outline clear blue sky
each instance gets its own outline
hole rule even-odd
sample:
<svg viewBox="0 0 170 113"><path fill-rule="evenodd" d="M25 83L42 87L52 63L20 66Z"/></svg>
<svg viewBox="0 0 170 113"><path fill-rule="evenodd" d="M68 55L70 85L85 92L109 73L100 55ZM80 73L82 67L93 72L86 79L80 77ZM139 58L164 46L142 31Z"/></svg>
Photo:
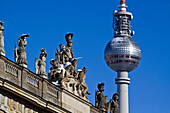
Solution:
<svg viewBox="0 0 170 113"><path fill-rule="evenodd" d="M56 49L60 43L67 44L64 37L66 33L70 32L74 33L73 42L73 50L76 57L83 57L83 59L78 60L78 68L86 67L88 70L86 80L86 82L92 95L88 97L94 105L95 97L95 90L97 87L98 82L105 82L105 95L108 95L108 98L111 98L113 93L116 92L116 87L114 80L116 77L116 73L107 66L104 59L104 50L106 45L113 37L112 23L113 15L113 10L118 9L119 0L45 0L0 0L1 7L0 20L5 22L4 27L5 47L6 55L9 59L14 60L14 46L21 34L27 33L31 36L27 39L28 43L26 48L27 52L28 68L35 73L34 64L35 57L39 56L41 48L46 48L48 54L47 59L47 73L51 66L49 61L54 58ZM170 46L170 27L169 29L170 23L170 0L127 0L128 10L133 13L134 19L132 22L132 29L137 32L133 38L141 48L142 52L142 59L140 65L133 71L128 74L131 79L131 83L129 89L130 113L170 113Z"/></svg>

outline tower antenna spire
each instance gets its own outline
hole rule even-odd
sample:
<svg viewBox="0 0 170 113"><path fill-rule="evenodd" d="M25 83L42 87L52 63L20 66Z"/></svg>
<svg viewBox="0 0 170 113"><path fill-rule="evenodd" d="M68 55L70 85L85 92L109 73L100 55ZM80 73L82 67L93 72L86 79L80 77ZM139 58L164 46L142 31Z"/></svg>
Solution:
<svg viewBox="0 0 170 113"><path fill-rule="evenodd" d="M120 3L121 4L126 4L126 1L125 0L121 0Z"/></svg>
<svg viewBox="0 0 170 113"><path fill-rule="evenodd" d="M121 0L120 3L120 7L119 5L120 11L121 12L126 12L126 7L127 9L126 2L125 0Z"/></svg>

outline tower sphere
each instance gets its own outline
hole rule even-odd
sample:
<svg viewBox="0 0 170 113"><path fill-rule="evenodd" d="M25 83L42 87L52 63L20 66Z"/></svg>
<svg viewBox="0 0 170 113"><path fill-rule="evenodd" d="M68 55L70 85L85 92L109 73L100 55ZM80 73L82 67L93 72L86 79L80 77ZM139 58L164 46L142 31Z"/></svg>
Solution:
<svg viewBox="0 0 170 113"><path fill-rule="evenodd" d="M127 71L129 72L135 69L138 65L141 59L141 51L139 47L136 42L131 39L132 38L126 37L116 37L110 41L107 45L105 49L105 60L107 64L112 70L117 71Z"/></svg>

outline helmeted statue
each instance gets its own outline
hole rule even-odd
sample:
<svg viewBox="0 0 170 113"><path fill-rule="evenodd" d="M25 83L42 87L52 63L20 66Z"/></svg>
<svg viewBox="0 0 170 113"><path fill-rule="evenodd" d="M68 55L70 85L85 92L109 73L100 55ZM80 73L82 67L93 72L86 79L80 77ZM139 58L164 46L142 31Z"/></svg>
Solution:
<svg viewBox="0 0 170 113"><path fill-rule="evenodd" d="M40 59L36 58L35 63L36 74L37 74L45 78L47 78L46 69L46 63L45 63L47 55L46 50L47 49L41 49L41 53L39 58Z"/></svg>
<svg viewBox="0 0 170 113"><path fill-rule="evenodd" d="M98 86L98 91L95 92L95 105L96 107L101 109L105 109L106 104L105 101L105 97L103 93L104 91L104 83L99 83Z"/></svg>
<svg viewBox="0 0 170 113"><path fill-rule="evenodd" d="M111 101L110 112L111 113L119 113L119 109L118 100L119 99L118 96L119 94L118 93L114 93L112 99L114 100Z"/></svg>
<svg viewBox="0 0 170 113"><path fill-rule="evenodd" d="M73 44L72 37L73 39L73 34L71 33L67 33L65 36L65 37L67 44L68 45L64 45L60 44L59 46L60 50L56 49L55 58L56 59L52 59L50 63L51 63L52 67L51 67L49 72L48 75L49 81L63 88L68 90L81 97L87 100L88 100L86 94L91 94L88 92L88 88L86 83L85 82L86 74L87 70L85 67L82 69L78 71L77 70L77 59L74 58L74 56L72 48L71 48Z"/></svg>
<svg viewBox="0 0 170 113"><path fill-rule="evenodd" d="M98 86L98 91L95 92L95 106L100 109L106 112L110 111L109 110L109 107L107 107L109 103L109 101L107 104L107 96L104 96L104 83L99 83Z"/></svg>
<svg viewBox="0 0 170 113"><path fill-rule="evenodd" d="M0 21L0 54L5 56L4 43L4 38L3 34L4 28L3 26L4 22Z"/></svg>
<svg viewBox="0 0 170 113"><path fill-rule="evenodd" d="M62 55L63 53L62 58L63 56L62 60L63 58L63 63L65 63L73 60L74 58L74 56L73 51L71 47L72 47L73 43L72 39L73 35L72 33L67 33L65 37L67 44L68 45L66 45L61 48L62 50Z"/></svg>
<svg viewBox="0 0 170 113"><path fill-rule="evenodd" d="M28 36L30 35L24 34L23 35L19 37L18 42L19 50L17 50L17 47L15 43L15 50L14 48L15 55L15 59L16 63L17 63L22 66L27 67L28 64L26 58L26 53L27 53L25 49L25 48L27 44L26 37L30 37Z"/></svg>

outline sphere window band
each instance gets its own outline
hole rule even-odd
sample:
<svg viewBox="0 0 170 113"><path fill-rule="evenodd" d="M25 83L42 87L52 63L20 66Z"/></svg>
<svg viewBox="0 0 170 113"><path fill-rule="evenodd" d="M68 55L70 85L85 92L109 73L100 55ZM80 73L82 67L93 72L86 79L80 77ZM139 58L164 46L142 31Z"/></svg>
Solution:
<svg viewBox="0 0 170 113"><path fill-rule="evenodd" d="M133 63L137 65L140 63L132 61L124 60L113 60L111 61L106 62L109 64L110 63L115 63L124 62Z"/></svg>
<svg viewBox="0 0 170 113"><path fill-rule="evenodd" d="M141 58L136 56L124 55L115 55L111 56L105 56L105 59L114 58L132 58L138 60L142 59Z"/></svg>

